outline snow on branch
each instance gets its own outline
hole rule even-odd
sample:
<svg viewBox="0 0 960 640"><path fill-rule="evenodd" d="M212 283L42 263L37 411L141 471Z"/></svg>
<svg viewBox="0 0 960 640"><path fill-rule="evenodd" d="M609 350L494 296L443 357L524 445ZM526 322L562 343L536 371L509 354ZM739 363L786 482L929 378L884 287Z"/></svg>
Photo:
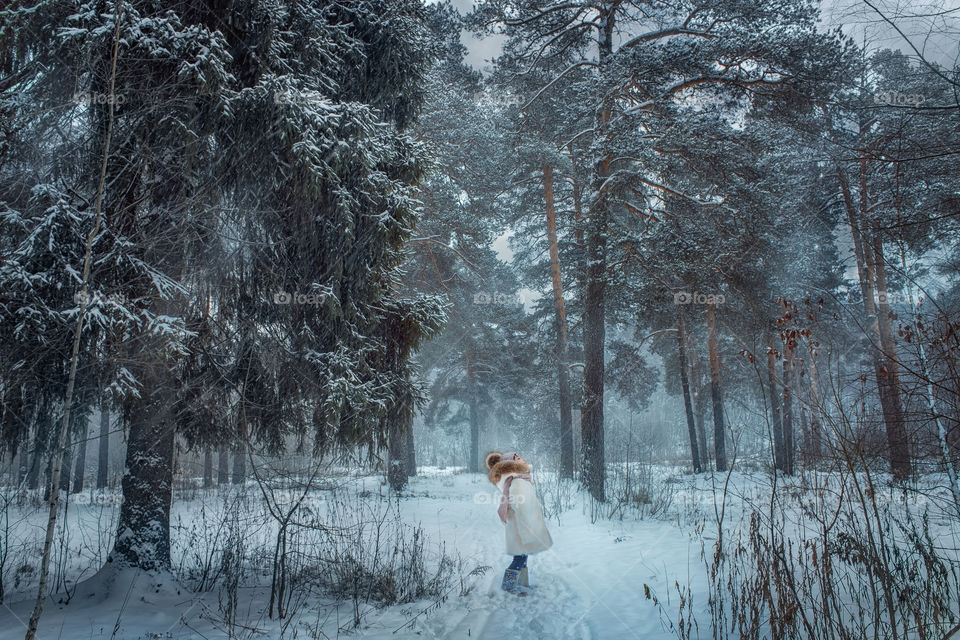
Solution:
<svg viewBox="0 0 960 640"><path fill-rule="evenodd" d="M629 49L640 44L677 36L692 36L707 39L711 39L717 36L705 31L683 27L673 27L645 33L635 37L626 42L621 45L620 49Z"/></svg>
<svg viewBox="0 0 960 640"><path fill-rule="evenodd" d="M590 61L580 61L569 66L543 87L526 103L521 107L521 111L528 109L531 105L539 99L541 95L562 79L572 71L580 67L586 66L593 67L599 67L597 63Z"/></svg>

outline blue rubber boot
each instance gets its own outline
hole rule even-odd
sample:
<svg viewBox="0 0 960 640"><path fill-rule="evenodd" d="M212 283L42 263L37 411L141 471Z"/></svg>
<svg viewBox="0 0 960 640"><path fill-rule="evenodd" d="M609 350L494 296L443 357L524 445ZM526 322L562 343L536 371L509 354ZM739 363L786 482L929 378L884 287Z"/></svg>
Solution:
<svg viewBox="0 0 960 640"><path fill-rule="evenodd" d="M517 586L520 574L520 570L507 568L505 571L501 585L501 589L512 592L515 591Z"/></svg>

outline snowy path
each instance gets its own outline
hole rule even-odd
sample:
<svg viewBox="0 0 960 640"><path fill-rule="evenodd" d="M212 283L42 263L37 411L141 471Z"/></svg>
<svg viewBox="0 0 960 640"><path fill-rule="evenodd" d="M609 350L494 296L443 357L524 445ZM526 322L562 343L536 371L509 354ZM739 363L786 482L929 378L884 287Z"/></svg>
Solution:
<svg viewBox="0 0 960 640"><path fill-rule="evenodd" d="M412 496L402 508L410 508L412 517L420 519L429 532L435 522L433 534L445 537L449 546L474 562L492 567L478 582L476 590L456 602L450 601L420 629L436 638L502 638L505 633L518 633L521 637L587 640L614 638L673 638L672 634L663 629L655 606L643 596L643 583L649 584L665 601L675 579L686 582L687 559L698 564L699 547L693 548L686 533L671 524L654 520L618 523L600 520L593 524L578 506L562 515L559 526L554 518L548 523L555 545L548 551L531 557L528 564L533 592L524 599L500 591L499 582L510 557L504 553L503 530L491 504L472 497L492 490L481 476L453 475L441 486L434 477L416 478L411 486ZM683 576L670 572L683 567ZM432 506L434 513L431 518L426 511Z"/></svg>

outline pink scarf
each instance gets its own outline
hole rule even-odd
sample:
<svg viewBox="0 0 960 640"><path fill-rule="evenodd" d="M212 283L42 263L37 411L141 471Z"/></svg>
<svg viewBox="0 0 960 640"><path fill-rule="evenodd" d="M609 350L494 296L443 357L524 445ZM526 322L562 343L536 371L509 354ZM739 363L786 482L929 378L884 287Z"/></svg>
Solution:
<svg viewBox="0 0 960 640"><path fill-rule="evenodd" d="M503 491L497 513L504 525L507 521L508 512L513 510L509 503L509 496L510 486L513 480L518 477L532 482L532 478L530 473L523 473L509 476L505 480Z"/></svg>

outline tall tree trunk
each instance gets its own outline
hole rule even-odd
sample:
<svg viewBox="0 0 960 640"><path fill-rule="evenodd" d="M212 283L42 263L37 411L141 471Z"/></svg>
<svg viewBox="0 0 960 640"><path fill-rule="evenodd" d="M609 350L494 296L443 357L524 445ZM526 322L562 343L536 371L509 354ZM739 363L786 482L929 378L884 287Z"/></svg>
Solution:
<svg viewBox="0 0 960 640"><path fill-rule="evenodd" d="M203 488L211 488L213 485L213 458L212 447L208 446L204 447L203 470Z"/></svg>
<svg viewBox="0 0 960 640"><path fill-rule="evenodd" d="M246 477L246 450L244 442L240 442L237 449L233 452L232 484L236 485L240 485L244 484Z"/></svg>
<svg viewBox="0 0 960 640"><path fill-rule="evenodd" d="M406 470L408 477L416 476L417 472L415 444L413 425L412 424L406 433L407 437L406 438Z"/></svg>
<svg viewBox="0 0 960 640"><path fill-rule="evenodd" d="M715 305L707 305L706 319L708 338L708 346L710 369L711 393L713 410L714 430L714 443L716 466L716 471L727 471L727 465L725 446L725 432L720 363L716 335Z"/></svg>
<svg viewBox="0 0 960 640"><path fill-rule="evenodd" d="M800 450L801 460L805 468L809 466L810 460L809 452L810 450L810 436L808 420L807 416L808 412L807 408L801 404L799 407L799 411L801 430L801 446ZM797 387L794 394L799 394L799 376L795 376Z"/></svg>
<svg viewBox="0 0 960 640"><path fill-rule="evenodd" d="M123 497L114 548L114 559L145 571L168 570L170 565L170 537L169 532L174 460L175 421L170 412L173 401L172 376L165 363L155 362L144 366L138 378L143 384L140 399L131 410L124 474L122 480Z"/></svg>
<svg viewBox="0 0 960 640"><path fill-rule="evenodd" d="M678 350L678 361L681 383L681 387L685 408L692 462L694 473L702 472L695 424L687 370L687 357L685 351L686 338L682 313L678 312L677 328Z"/></svg>
<svg viewBox="0 0 960 640"><path fill-rule="evenodd" d="M775 468L781 472L785 471L785 455L782 417L780 401L779 385L776 373L776 352L772 334L767 333L767 370L770 408L772 419L774 458Z"/></svg>
<svg viewBox="0 0 960 640"><path fill-rule="evenodd" d="M580 257L585 256L586 248L584 230L583 191L577 158L571 145L569 148L572 168L571 184L574 214L574 242ZM584 269L577 268L577 276L581 294L585 286Z"/></svg>
<svg viewBox="0 0 960 640"><path fill-rule="evenodd" d="M697 351L693 333L687 332L687 349L689 356L689 366L688 370L692 378L691 383L692 399L694 407L696 422L700 457L703 468L709 467L712 461L705 428L705 404L703 396L704 383L701 368L701 360Z"/></svg>
<svg viewBox="0 0 960 640"><path fill-rule="evenodd" d="M555 318L557 329L557 359L560 426L559 434L560 454L560 478L573 478L573 449L572 416L567 340L567 321L560 266L554 200L552 167L544 162L543 168L547 234L549 246L552 284L555 305Z"/></svg>
<svg viewBox="0 0 960 640"><path fill-rule="evenodd" d="M20 446L18 450L16 458L17 475L16 482L16 486L20 487L24 484L27 475L29 462L25 446ZM2 584L0 584L0 588L2 588Z"/></svg>
<svg viewBox="0 0 960 640"><path fill-rule="evenodd" d="M822 426L820 420L822 411L819 386L819 375L816 361L817 351L813 343L808 341L809 357L809 382L811 411L810 409L809 448L808 458L812 461L819 460L822 455L823 439Z"/></svg>
<svg viewBox="0 0 960 640"><path fill-rule="evenodd" d="M51 497L51 484L54 472L53 470L55 454L48 454L45 459L44 480L44 488L43 501L49 501Z"/></svg>
<svg viewBox="0 0 960 640"><path fill-rule="evenodd" d="M582 482L596 500L603 501L605 497L604 417L603 412L604 390L604 371L605 323L604 319L605 289L605 214L597 211L593 221L595 225L590 235L588 256L589 261L583 313L584 373L583 405L581 412L582 454Z"/></svg>
<svg viewBox="0 0 960 640"><path fill-rule="evenodd" d="M576 274L576 295L582 300L585 294L586 284L587 245L585 235L586 216L584 212L583 199L583 187L578 160L571 144L570 149L570 158L572 167L571 184L574 215L573 226L573 238L575 250L574 266Z"/></svg>
<svg viewBox="0 0 960 640"><path fill-rule="evenodd" d="M27 485L29 489L34 490L39 489L40 469L44 455L39 430L36 430L34 434L32 451L23 455L29 455L29 463L27 475Z"/></svg>
<svg viewBox="0 0 960 640"><path fill-rule="evenodd" d="M475 365L472 345L468 345L465 354L466 363L467 385L468 404L470 427L470 458L468 467L470 472L475 473L480 472L479 459L479 433L480 429L479 418L478 393Z"/></svg>
<svg viewBox="0 0 960 640"><path fill-rule="evenodd" d="M874 271L878 290L877 328L879 334L882 354L883 382L880 393L888 395L888 400L884 405L885 422L892 425L888 432L888 438L890 449L890 462L896 478L905 479L911 475L912 467L900 389L899 370L887 291L886 270L882 240L879 229L874 228L873 234Z"/></svg>
<svg viewBox="0 0 960 640"><path fill-rule="evenodd" d="M72 453L73 444L72 443L71 435L68 432L62 456L62 470L59 476L59 490L69 494L70 490L70 477Z"/></svg>
<svg viewBox="0 0 960 640"><path fill-rule="evenodd" d="M895 479L903 480L909 477L911 470L909 455L906 445L907 441L901 406L899 402L899 389L892 386L882 347L879 318L874 301L874 248L870 243L865 226L869 210L866 168L866 156L861 152L860 167L860 210L858 215L845 171L839 166L836 170L851 231L864 310L871 322L872 331L881 343L880 348L875 348L873 356L875 375L886 432L891 472Z"/></svg>
<svg viewBox="0 0 960 640"><path fill-rule="evenodd" d="M109 439L110 415L106 399L101 399L100 410L100 418L98 464L97 485L97 489L103 489L107 487L108 481Z"/></svg>
<svg viewBox="0 0 960 640"><path fill-rule="evenodd" d="M581 411L582 452L581 481L595 500L605 501L604 401L605 337L605 305L607 248L608 194L612 155L606 152L609 142L609 125L612 109L611 98L606 97L599 107L596 117L595 140L604 151L594 165L592 189L593 199L589 207L586 278L583 305L583 337L584 359L583 404ZM599 74L603 75L612 58L616 11L614 7L602 6L597 19L602 28L598 43Z"/></svg>
<svg viewBox="0 0 960 640"><path fill-rule="evenodd" d="M695 416L697 429L699 449L702 464L705 469L710 467L713 461L706 430L706 403L704 395L705 385L700 384L693 395L693 399L695 408Z"/></svg>
<svg viewBox="0 0 960 640"><path fill-rule="evenodd" d="M218 485L226 485L229 481L229 452L226 445L221 445L218 454L218 480L217 478Z"/></svg>
<svg viewBox="0 0 960 640"><path fill-rule="evenodd" d="M576 294L580 300L585 300L586 282L587 244L585 238L585 228L586 218L583 205L583 185L581 181L577 160L572 143L569 148L571 161L573 167L572 184L572 192L574 211L574 242L576 249ZM584 420L584 408L582 404L579 410L579 416L578 425L580 437L572 432L573 446L573 452L579 449L582 453L582 431ZM576 470L577 459L573 459L573 463Z"/></svg>
<svg viewBox="0 0 960 640"><path fill-rule="evenodd" d="M782 384L783 392L783 435L784 459L783 472L789 475L794 474L794 435L792 401L793 367L793 355L792 350L789 346L785 346L782 362L783 376Z"/></svg>
<svg viewBox="0 0 960 640"><path fill-rule="evenodd" d="M407 440L404 431L404 426L394 419L389 426L387 479L390 486L394 491L400 491L406 486L408 478L406 467L407 458L406 445Z"/></svg>
<svg viewBox="0 0 960 640"><path fill-rule="evenodd" d="M568 148L572 168L571 181L574 216L573 233L576 250L575 270L576 274L576 294L581 301L585 299L587 278L587 245L585 232L587 217L584 210L583 195L585 181L582 177L587 171L581 172L581 166L578 161L574 146L571 142ZM581 405L579 409L579 419L580 437L577 438L576 433L572 432L573 451L577 450L578 444L582 455L582 433L585 407ZM575 457L573 463L576 469L577 460ZM581 360L585 359L581 354Z"/></svg>
<svg viewBox="0 0 960 640"><path fill-rule="evenodd" d="M75 463L72 492L75 493L82 493L84 489L84 480L87 449L87 442L89 434L89 423L85 420L77 450L77 457Z"/></svg>
<svg viewBox="0 0 960 640"><path fill-rule="evenodd" d="M809 454L810 448L810 434L808 420L808 410L809 402L806 403L802 400L804 392L803 377L808 370L804 366L804 360L794 352L793 369L793 386L792 390L796 412L799 417L801 438L798 450L800 459L805 466L809 464L810 460Z"/></svg>
<svg viewBox="0 0 960 640"><path fill-rule="evenodd" d="M248 433L246 419L246 412L245 407L241 410L238 422L238 434L239 436L236 447L233 452L233 457L232 476L231 481L233 485L243 485L246 479L246 467L247 451L246 446Z"/></svg>

